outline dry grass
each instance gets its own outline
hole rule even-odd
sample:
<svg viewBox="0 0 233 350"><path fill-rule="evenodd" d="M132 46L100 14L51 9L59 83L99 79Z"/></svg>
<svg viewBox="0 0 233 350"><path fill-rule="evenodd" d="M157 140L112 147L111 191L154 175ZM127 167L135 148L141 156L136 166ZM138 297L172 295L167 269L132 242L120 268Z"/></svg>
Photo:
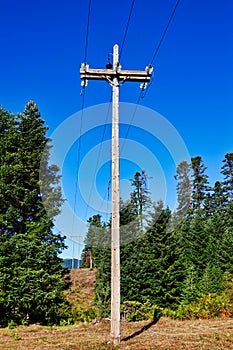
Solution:
<svg viewBox="0 0 233 350"><path fill-rule="evenodd" d="M87 269L75 269L70 271L70 280L72 283L69 289L66 293L66 296L70 303L76 306L78 305L83 307L85 309L89 307L93 304L94 294L94 287L96 275L96 271L94 268L93 270Z"/></svg>
<svg viewBox="0 0 233 350"><path fill-rule="evenodd" d="M212 350L223 349L221 350L233 349L233 320L229 319L204 320L186 321L176 321L165 318L161 318L157 324L151 325L147 330L148 321L130 323L124 322L121 326L121 336L122 340L119 349L138 350L156 349L157 350L176 350L185 349L190 350L195 349ZM108 321L92 324L86 324L62 327L44 327L37 325L25 326L21 326L14 329L0 329L0 349L9 350L18 350L22 349L27 350L91 350L112 349L108 343L109 339L110 325Z"/></svg>
<svg viewBox="0 0 233 350"><path fill-rule="evenodd" d="M233 349L233 319L226 318L211 320L177 321L163 317L155 324L149 321L135 322L130 323L126 322L122 322L121 327L121 341L119 349L138 350L191 350L195 349L208 350L222 350ZM109 321L102 321L89 324L80 324L72 326L56 327L43 327L39 325L21 326L11 329L0 329L0 350L94 350L111 349L111 345L108 344L110 337L110 325ZM84 309L89 308L93 301L95 277L95 271L91 271L87 269L71 270L71 278L72 284L67 293L67 298L71 301L73 305L79 305Z"/></svg>

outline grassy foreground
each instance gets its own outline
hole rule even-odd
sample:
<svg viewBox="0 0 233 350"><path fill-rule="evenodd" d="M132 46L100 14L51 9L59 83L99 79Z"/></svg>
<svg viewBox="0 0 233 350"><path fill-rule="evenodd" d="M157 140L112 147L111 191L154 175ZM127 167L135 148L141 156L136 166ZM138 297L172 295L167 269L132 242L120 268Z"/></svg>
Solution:
<svg viewBox="0 0 233 350"><path fill-rule="evenodd" d="M233 318L225 318L210 320L178 321L163 317L155 324L149 321L133 322L121 322L121 341L119 349L138 350L191 350L195 349L208 350L222 350L233 349ZM109 343L110 335L110 322L106 320L89 323L81 323L74 325L55 327L43 327L39 325L21 326L12 329L6 328L0 328L0 350L93 350L112 349ZM70 275L72 284L67 292L67 299L74 305L84 310L89 308L93 304L95 277L96 271L88 269L72 270Z"/></svg>
<svg viewBox="0 0 233 350"><path fill-rule="evenodd" d="M152 349L161 350L176 350L185 349L189 350L196 349L209 349L213 350L222 349L233 349L233 320L229 319L204 320L186 321L177 321L162 317L156 324L152 325L148 321L134 322L131 323L123 322L121 326L121 336L122 340L119 349L140 350ZM108 343L109 339L110 325L109 321L104 321L93 324L82 324L73 326L55 327L43 327L38 325L24 326L20 326L13 329L0 329L0 349L9 350L18 350L22 349L27 350L89 350L94 349L98 350L105 349L112 349Z"/></svg>

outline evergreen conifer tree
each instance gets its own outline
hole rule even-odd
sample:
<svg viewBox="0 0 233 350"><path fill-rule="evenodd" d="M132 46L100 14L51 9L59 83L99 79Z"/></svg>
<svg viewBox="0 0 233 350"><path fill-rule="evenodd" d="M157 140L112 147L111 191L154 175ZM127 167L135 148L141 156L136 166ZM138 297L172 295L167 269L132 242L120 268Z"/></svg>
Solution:
<svg viewBox="0 0 233 350"><path fill-rule="evenodd" d="M226 202L227 203L232 202L233 200L233 153L227 153L223 161L223 164L221 173L222 173L224 177L223 186L223 191Z"/></svg>
<svg viewBox="0 0 233 350"><path fill-rule="evenodd" d="M144 220L147 213L148 206L151 202L149 189L148 188L147 177L146 173L143 169L142 172L135 172L134 177L131 181L132 190L131 195L131 202L133 206L134 210L135 216L138 217L139 223L139 229L143 229L143 218Z"/></svg>
<svg viewBox="0 0 233 350"><path fill-rule="evenodd" d="M10 321L21 322L25 319L29 322L39 322L45 324L59 323L62 318L66 318L69 309L68 305L64 300L63 292L65 271L61 264L62 260L58 255L65 247L64 241L65 237L53 232L53 217L58 213L62 200L59 184L59 178L56 166L50 166L48 162L49 150L43 160L44 172L40 179L40 163L47 140L46 135L47 127L45 127L37 106L33 101L29 101L23 113L18 116L14 116L0 109L4 115L0 122L1 144L5 141L5 146L0 148L1 155L0 168L0 276L0 309L5 309L0 322L3 326ZM50 215L46 211L42 199L43 195L45 200L49 199ZM40 187L42 181L44 186L50 188L50 192L42 194Z"/></svg>
<svg viewBox="0 0 233 350"><path fill-rule="evenodd" d="M177 173L175 177L178 183L177 184L177 196L178 206L176 211L176 215L181 218L183 218L190 206L191 202L191 183L190 179L191 179L190 174L191 168L190 164L187 163L187 161L182 161L177 167L176 171Z"/></svg>
<svg viewBox="0 0 233 350"><path fill-rule="evenodd" d="M210 202L210 209L212 213L220 213L224 214L224 213L226 209L226 193L224 193L224 188L221 182L220 181L216 181L212 190L212 192Z"/></svg>
<svg viewBox="0 0 233 350"><path fill-rule="evenodd" d="M207 168L204 165L201 156L191 157L192 175L192 207L194 214L201 213L204 215L206 214L205 206L206 202L205 201L210 190L209 182L208 181L208 177L205 172Z"/></svg>

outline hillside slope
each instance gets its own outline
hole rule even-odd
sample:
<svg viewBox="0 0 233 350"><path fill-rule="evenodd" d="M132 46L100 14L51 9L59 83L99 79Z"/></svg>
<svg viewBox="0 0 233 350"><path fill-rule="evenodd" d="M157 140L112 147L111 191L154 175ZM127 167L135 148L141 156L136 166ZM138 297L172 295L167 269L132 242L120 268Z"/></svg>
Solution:
<svg viewBox="0 0 233 350"><path fill-rule="evenodd" d="M84 268L82 269L74 269L70 271L69 275L70 283L70 287L66 292L66 296L68 300L72 305L72 307L78 310L79 315L83 320L90 320L88 314L92 313L95 309L94 304L94 292L96 277L96 269L91 270L91 269ZM81 315L83 312L84 316L82 318ZM87 317L85 319L85 314Z"/></svg>

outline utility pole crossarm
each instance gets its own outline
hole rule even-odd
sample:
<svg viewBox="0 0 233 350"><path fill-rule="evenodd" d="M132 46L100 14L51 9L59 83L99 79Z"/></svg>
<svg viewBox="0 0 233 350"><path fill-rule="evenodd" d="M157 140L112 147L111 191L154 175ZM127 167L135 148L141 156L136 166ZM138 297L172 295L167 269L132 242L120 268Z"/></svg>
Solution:
<svg viewBox="0 0 233 350"><path fill-rule="evenodd" d="M81 79L86 80L111 80L111 81L115 78L117 78L119 82L122 81L143 82L143 83L150 82L151 74L152 76L152 71L151 67L148 67L148 69L143 71L144 70L122 70L118 68L117 70L105 69L89 69L89 67L84 65L80 70L80 75Z"/></svg>

